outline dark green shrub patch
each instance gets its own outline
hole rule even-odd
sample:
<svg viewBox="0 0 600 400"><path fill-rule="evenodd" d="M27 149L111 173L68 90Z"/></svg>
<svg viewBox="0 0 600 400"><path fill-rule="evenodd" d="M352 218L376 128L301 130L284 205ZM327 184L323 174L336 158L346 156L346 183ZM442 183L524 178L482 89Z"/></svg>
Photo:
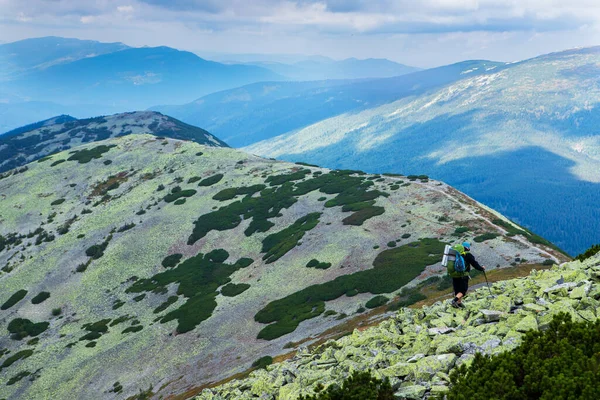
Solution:
<svg viewBox="0 0 600 400"><path fill-rule="evenodd" d="M92 348L96 346L97 344L97 342L95 341L92 341L88 342L85 346L85 347Z"/></svg>
<svg viewBox="0 0 600 400"><path fill-rule="evenodd" d="M242 293L251 287L249 286L251 285L242 283L243 284L234 284L230 283L224 286L223 286L221 290L221 294L224 296L230 297L234 297Z"/></svg>
<svg viewBox="0 0 600 400"><path fill-rule="evenodd" d="M6 310L8 309L24 298L28 292L27 290L21 289L16 292L4 303L0 307L1 310Z"/></svg>
<svg viewBox="0 0 600 400"><path fill-rule="evenodd" d="M320 217L322 213L311 213L299 219L292 225L276 233L267 236L263 241L262 252L266 254L262 258L267 264L276 261L296 246L306 232L317 226Z"/></svg>
<svg viewBox="0 0 600 400"><path fill-rule="evenodd" d="M177 332L182 333L190 331L203 321L210 317L217 304L215 299L218 293L218 288L230 282L230 277L234 272L251 264L253 260L245 258L240 259L234 264L224 264L229 255L225 250L219 249L205 255L201 253L182 262L175 267L159 273L148 279L140 279L133 283L125 292L130 293L151 292L158 288L165 288L172 283L179 283L177 295L182 295L186 298L186 302L176 309L167 313L160 321L164 323L174 320L178 320Z"/></svg>
<svg viewBox="0 0 600 400"><path fill-rule="evenodd" d="M178 296L170 296L167 300L157 307L153 312L155 313L159 313L165 310L171 305L175 303L178 299Z"/></svg>
<svg viewBox="0 0 600 400"><path fill-rule="evenodd" d="M172 203L175 205L182 205L186 203L186 199L185 198L181 198Z"/></svg>
<svg viewBox="0 0 600 400"><path fill-rule="evenodd" d="M235 228L241 223L242 217L247 220L252 219L250 225L244 233L249 236L256 232L267 232L274 224L267 219L277 217L283 209L288 208L298 201L296 197L305 195L317 189L326 194L336 194L337 196L326 203L328 207L349 205L371 201L381 196L388 196L388 193L368 190L371 184L365 182L363 177L350 176L355 171L333 171L322 175L313 174L313 178L300 181L290 181L267 188L262 185L254 185L251 193L247 193L249 188L228 188L218 193L213 198L217 200L230 200L241 194L253 194L260 191L260 196L254 197L247 196L215 211L201 216L196 220L194 229L188 240L188 244L192 245L212 230L226 230ZM375 215L379 215L380 210L363 211L361 215L349 220L357 223Z"/></svg>
<svg viewBox="0 0 600 400"><path fill-rule="evenodd" d="M378 295L370 299L365 305L366 308L372 309L378 307L379 307L385 304L389 301L388 297L382 295Z"/></svg>
<svg viewBox="0 0 600 400"><path fill-rule="evenodd" d="M83 209L81 213L82 214L91 214L92 212L92 210L87 209Z"/></svg>
<svg viewBox="0 0 600 400"><path fill-rule="evenodd" d="M86 254L87 256L92 258L93 259L97 259L101 258L104 254L104 252L112 239L112 234L107 237L105 241L100 244L94 245L86 249Z"/></svg>
<svg viewBox="0 0 600 400"><path fill-rule="evenodd" d="M143 328L143 326L141 325L134 325L136 326L131 326L127 328L122 331L122 334L133 333L141 331Z"/></svg>
<svg viewBox="0 0 600 400"><path fill-rule="evenodd" d="M6 385L9 386L14 384L18 382L24 378L31 375L32 374L28 371L21 371L16 375L12 377L8 380Z"/></svg>
<svg viewBox="0 0 600 400"><path fill-rule="evenodd" d="M395 241L391 241L387 243L387 246L390 247L396 247L396 243Z"/></svg>
<svg viewBox="0 0 600 400"><path fill-rule="evenodd" d="M117 232L120 233L131 229L137 225L134 223L128 223L118 228Z"/></svg>
<svg viewBox="0 0 600 400"><path fill-rule="evenodd" d="M55 161L49 166L53 167L61 164L67 161L68 160L62 159L60 160Z"/></svg>
<svg viewBox="0 0 600 400"><path fill-rule="evenodd" d="M270 356L265 356L256 360L252 365L252 367L260 369L265 368L273 363L273 358Z"/></svg>
<svg viewBox="0 0 600 400"><path fill-rule="evenodd" d="M79 340L82 341L86 340L91 341L100 338L103 334L107 333L109 329L108 325L111 321L111 319L104 319L91 323L83 324L82 329L88 330L88 333L81 337Z"/></svg>
<svg viewBox="0 0 600 400"><path fill-rule="evenodd" d="M87 163L93 159L97 159L101 158L104 153L108 152L112 148L117 146L115 145L110 145L108 146L104 145L100 145L90 149L79 150L73 151L71 156L66 160L71 161L77 161L81 164Z"/></svg>
<svg viewBox="0 0 600 400"><path fill-rule="evenodd" d="M109 325L111 327L115 326L128 320L133 318L127 315L123 315L123 316L117 318L112 321Z"/></svg>
<svg viewBox="0 0 600 400"><path fill-rule="evenodd" d="M190 197L196 194L198 192L194 189L189 189L185 190L173 191L176 188L174 188L171 193L165 196L163 199L165 202L170 203L175 201L181 198L185 198Z"/></svg>
<svg viewBox="0 0 600 400"><path fill-rule="evenodd" d="M11 320L7 327L8 330L11 334L11 338L15 340L20 340L26 337L30 336L34 337L39 335L45 331L48 328L49 324L48 322L35 323L27 319L19 318Z"/></svg>
<svg viewBox="0 0 600 400"><path fill-rule="evenodd" d="M501 219L494 219L492 222L496 225L500 226L506 230L509 236L510 235L515 235L520 234L518 235L528 236L528 233L521 229L519 229L512 225Z"/></svg>
<svg viewBox="0 0 600 400"><path fill-rule="evenodd" d="M304 179L307 175L312 172L308 169L301 169L301 170L294 172L290 174L274 175L268 177L265 182L269 183L272 186L281 185L287 182L295 181Z"/></svg>
<svg viewBox="0 0 600 400"><path fill-rule="evenodd" d="M485 241L494 239L500 235L494 233L488 232L473 238L473 241L480 243Z"/></svg>
<svg viewBox="0 0 600 400"><path fill-rule="evenodd" d="M239 195L244 195L251 196L258 192L259 192L266 188L266 185L258 184L247 187L230 188L224 189L213 196L213 200L223 201L230 200L234 198Z"/></svg>
<svg viewBox="0 0 600 400"><path fill-rule="evenodd" d="M168 256L164 258L162 262L162 266L165 268L171 268L178 264L183 256L182 254L173 254Z"/></svg>
<svg viewBox="0 0 600 400"><path fill-rule="evenodd" d="M224 175L222 174L217 174L206 178L199 182L198 186L205 187L211 186L221 181Z"/></svg>
<svg viewBox="0 0 600 400"><path fill-rule="evenodd" d="M38 304L41 303L50 297L50 293L45 291L43 291L39 293L30 301L34 304Z"/></svg>
<svg viewBox="0 0 600 400"><path fill-rule="evenodd" d="M17 361L25 359L33 355L34 351L30 349L26 349L28 350L23 350L16 353L6 359L0 367L0 371L5 368L6 368L10 366Z"/></svg>
<svg viewBox="0 0 600 400"><path fill-rule="evenodd" d="M359 226L363 224L363 222L375 216L382 215L385 211L384 207L373 206L369 206L371 207L364 208L345 218L342 221L344 225L352 225Z"/></svg>
<svg viewBox="0 0 600 400"><path fill-rule="evenodd" d="M512 399L596 399L600 390L599 346L600 340L600 321L573 323L570 314L561 313L554 317L546 331L530 331L525 335L521 344L513 350L491 356L476 354L472 363L468 368L465 363L450 374L451 387L447 395L448 400L490 398L491 393L495 399L507 400Z"/></svg>
<svg viewBox="0 0 600 400"><path fill-rule="evenodd" d="M467 227L458 227L458 229L457 227L453 233L454 236L460 236L465 233L469 231L471 229Z"/></svg>
<svg viewBox="0 0 600 400"><path fill-rule="evenodd" d="M198 176L194 176L194 177L189 178L187 182L188 184L193 183L194 183L201 180L202 178Z"/></svg>
<svg viewBox="0 0 600 400"><path fill-rule="evenodd" d="M147 294L143 293L139 295L134 297L133 300L136 302L138 302L142 300L147 296L145 295Z"/></svg>
<svg viewBox="0 0 600 400"><path fill-rule="evenodd" d="M49 160L52 159L52 156L48 155L50 156L47 156L43 157L36 161L39 163L41 163Z"/></svg>
<svg viewBox="0 0 600 400"><path fill-rule="evenodd" d="M51 206L59 205L65 202L65 199L63 198L59 199L58 199L51 202Z"/></svg>
<svg viewBox="0 0 600 400"><path fill-rule="evenodd" d="M278 300L272 301L255 315L255 320L262 323L269 324L259 332L258 339L272 340L295 330L300 322L320 315L325 309L325 301L331 301L351 292L377 294L390 293L400 288L421 274L426 266L440 262L444 247L444 243L434 239L422 239L418 241L381 252L373 262L375 268L341 276L328 282L311 286Z"/></svg>
<svg viewBox="0 0 600 400"><path fill-rule="evenodd" d="M320 262L316 259L311 259L306 265L306 267L311 268L322 269L324 270L330 268L332 264L331 263L321 262Z"/></svg>
<svg viewBox="0 0 600 400"><path fill-rule="evenodd" d="M60 308L53 308L51 312L52 315L54 316L58 316L62 313L62 309Z"/></svg>
<svg viewBox="0 0 600 400"><path fill-rule="evenodd" d="M380 380L372 376L370 372L360 372L356 371L342 383L341 387L335 384L330 386L326 389L320 384L314 389L316 394L312 396L305 396L301 395L298 400L378 400L394 400L395 398L393 389L387 378L384 380Z"/></svg>
<svg viewBox="0 0 600 400"><path fill-rule="evenodd" d="M404 234L400 237L403 239L405 239L410 238L411 234L407 233Z"/></svg>
<svg viewBox="0 0 600 400"><path fill-rule="evenodd" d="M107 166L111 164L112 164L112 160L106 160L102 162L104 163L103 164Z"/></svg>
<svg viewBox="0 0 600 400"><path fill-rule="evenodd" d="M583 253L579 255L575 258L576 260L583 261L595 255L600 252L600 244L597 244L592 246Z"/></svg>

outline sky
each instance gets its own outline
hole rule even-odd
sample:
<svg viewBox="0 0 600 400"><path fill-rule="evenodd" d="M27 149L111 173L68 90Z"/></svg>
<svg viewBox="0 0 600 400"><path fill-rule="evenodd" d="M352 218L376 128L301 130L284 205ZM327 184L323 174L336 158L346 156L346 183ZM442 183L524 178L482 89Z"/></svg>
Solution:
<svg viewBox="0 0 600 400"><path fill-rule="evenodd" d="M57 0L0 0L0 41L7 42L41 36L60 36L111 42L122 42L131 46L152 46L165 45L218 59L232 58L214 53L289 54L322 55L337 59L352 57L363 58L384 58L419 67L432 67L470 59L489 59L499 61L516 61L567 48L600 45L600 1L596 0Z"/></svg>

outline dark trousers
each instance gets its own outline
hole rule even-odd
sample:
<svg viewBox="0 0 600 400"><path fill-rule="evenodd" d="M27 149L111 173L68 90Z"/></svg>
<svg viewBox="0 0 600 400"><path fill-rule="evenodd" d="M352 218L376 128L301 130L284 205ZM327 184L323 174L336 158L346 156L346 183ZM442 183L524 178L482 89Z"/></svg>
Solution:
<svg viewBox="0 0 600 400"><path fill-rule="evenodd" d="M454 278L452 279L455 296L459 293L463 293L463 297L467 293L468 289L468 277L462 277L458 278Z"/></svg>

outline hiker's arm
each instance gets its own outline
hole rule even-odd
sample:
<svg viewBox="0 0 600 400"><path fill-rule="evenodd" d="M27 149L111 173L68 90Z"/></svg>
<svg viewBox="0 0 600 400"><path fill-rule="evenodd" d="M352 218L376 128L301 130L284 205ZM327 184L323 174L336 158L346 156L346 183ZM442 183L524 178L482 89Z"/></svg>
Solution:
<svg viewBox="0 0 600 400"><path fill-rule="evenodd" d="M473 255L474 254L468 253L465 255L465 259L471 266L480 271L484 271L486 269L478 263Z"/></svg>

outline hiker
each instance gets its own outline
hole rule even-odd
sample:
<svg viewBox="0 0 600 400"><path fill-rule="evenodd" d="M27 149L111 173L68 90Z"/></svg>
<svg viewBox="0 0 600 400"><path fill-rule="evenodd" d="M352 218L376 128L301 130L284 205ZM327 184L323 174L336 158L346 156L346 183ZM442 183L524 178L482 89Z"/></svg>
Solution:
<svg viewBox="0 0 600 400"><path fill-rule="evenodd" d="M466 294L468 290L468 282L470 278L469 273L472 267L483 272L486 268L478 263L472 253L470 253L470 242L463 242L461 247L465 250L460 252L465 262L465 272L454 272L452 275L453 285L455 296L451 303L452 306L456 308L462 308L466 307L462 303L462 299Z"/></svg>

